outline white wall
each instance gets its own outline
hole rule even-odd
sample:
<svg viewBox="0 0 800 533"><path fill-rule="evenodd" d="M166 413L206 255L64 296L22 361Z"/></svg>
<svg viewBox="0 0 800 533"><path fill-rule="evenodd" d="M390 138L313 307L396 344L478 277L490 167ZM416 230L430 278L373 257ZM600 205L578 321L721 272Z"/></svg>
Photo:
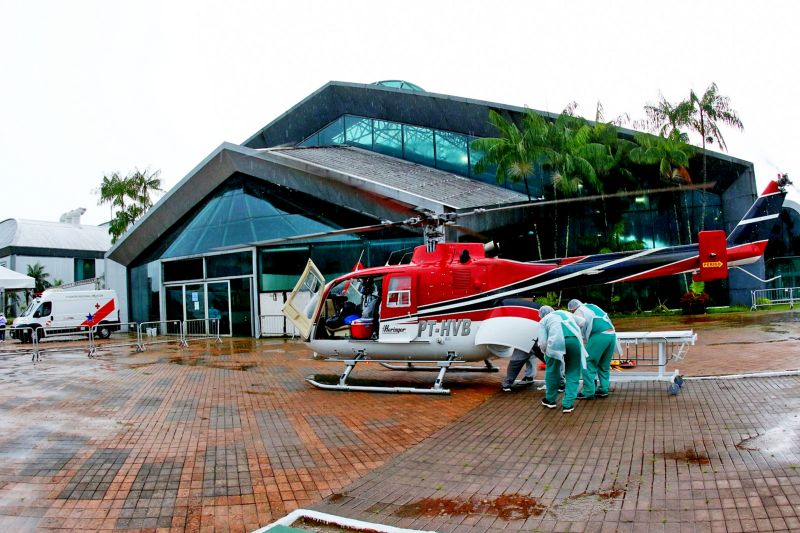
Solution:
<svg viewBox="0 0 800 533"><path fill-rule="evenodd" d="M95 262L95 277L100 277L104 276L105 270L105 259L101 258L102 259L96 259Z"/></svg>
<svg viewBox="0 0 800 533"><path fill-rule="evenodd" d="M118 301L118 308L120 311L120 318L121 322L125 323L129 321L128 306L128 295L127 272L125 267L114 261L107 258L103 260L104 264L103 270L105 273L105 288L116 290Z"/></svg>
<svg viewBox="0 0 800 533"><path fill-rule="evenodd" d="M22 256L20 255L16 257L14 270L23 274L27 274L27 266L38 263L44 266L44 270L49 276L45 279L52 284L54 280L59 279L64 283L70 283L74 281L74 258L54 257L42 257Z"/></svg>

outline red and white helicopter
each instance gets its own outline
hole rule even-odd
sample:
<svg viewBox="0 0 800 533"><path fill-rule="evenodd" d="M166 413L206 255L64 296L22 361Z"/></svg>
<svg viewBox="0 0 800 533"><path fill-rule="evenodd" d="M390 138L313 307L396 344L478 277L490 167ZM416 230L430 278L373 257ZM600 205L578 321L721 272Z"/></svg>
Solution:
<svg viewBox="0 0 800 533"><path fill-rule="evenodd" d="M755 262L763 255L772 229L783 205L788 177L784 175L769 184L727 238L724 231L700 231L698 244L528 262L489 257L483 243L444 243L442 226L453 221L445 215L402 222L425 225L426 244L415 248L410 263L360 269L327 282L311 260L282 310L318 357L346 364L337 384L325 384L308 377L310 384L327 389L402 392L449 393L441 386L447 369L497 371L490 361L494 357L510 357L515 350L531 351L539 335L537 304L519 298L526 295L594 284L615 283L692 272L697 282L727 277L728 268ZM348 385L346 380L357 363L371 361L398 370L430 369L439 372L432 389ZM386 226L347 229L340 232L359 232ZM454 364L484 362L485 366L464 367ZM372 312L364 312L370 300L376 304Z"/></svg>

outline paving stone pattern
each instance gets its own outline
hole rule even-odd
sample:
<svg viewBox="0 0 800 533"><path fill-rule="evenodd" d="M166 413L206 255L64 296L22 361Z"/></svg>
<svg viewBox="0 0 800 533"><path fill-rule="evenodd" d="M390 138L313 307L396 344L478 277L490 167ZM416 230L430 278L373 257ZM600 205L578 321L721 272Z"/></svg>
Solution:
<svg viewBox="0 0 800 533"><path fill-rule="evenodd" d="M182 465L172 461L158 463L148 463L142 464L123 503L115 529L160 528L168 528L172 526L173 515L181 479Z"/></svg>
<svg viewBox="0 0 800 533"><path fill-rule="evenodd" d="M440 531L800 531L800 377L688 381L679 397L667 396L664 383L617 384L608 399L579 403L571 415L540 407L541 390L499 393L500 374L448 374L446 384L454 393L448 397L329 392L311 388L303 379L310 373L338 374L342 367L311 359L311 352L297 342L233 339L219 344L194 340L187 350L174 343L149 346L144 354L122 347L100 349L95 360L79 349L57 353L57 344L35 364L25 352L0 357L0 531L252 531L299 507L311 507L366 520ZM723 321L713 318L697 323L699 342L680 365L687 375L800 368L800 313L756 314ZM431 385L434 374L396 372L370 365L357 367L354 376L399 385ZM626 329L690 329L681 317L670 317L674 321L633 319Z"/></svg>
<svg viewBox="0 0 800 533"><path fill-rule="evenodd" d="M130 450L124 449L99 449L94 452L78 469L58 496L59 499L89 500L103 499L115 478L130 454Z"/></svg>
<svg viewBox="0 0 800 533"><path fill-rule="evenodd" d="M188 349L171 344L151 345L145 353L122 347L100 350L95 360L78 351L44 354L41 362L33 364L28 353L0 358L0 531L252 531L300 507L310 507L463 415L495 391L494 376L454 381L458 393L450 398L333 393L314 389L303 380L310 373L339 373L339 366L313 360L304 345L278 340L263 341L235 339L219 343L193 341ZM355 373L371 379L388 374L384 369L367 367ZM392 420L394 425L369 428L369 421ZM429 384L434 376L413 376Z"/></svg>
<svg viewBox="0 0 800 533"><path fill-rule="evenodd" d="M539 406L542 392L530 391L495 396L455 423L314 507L318 510L391 525L439 531L710 531L800 531L800 418L800 376L729 381L689 381L678 397L668 396L662 383L615 384L610 398L579 402L574 413L565 414ZM525 514L516 497L538 503L540 512ZM487 501L476 515L464 511Z"/></svg>
<svg viewBox="0 0 800 533"><path fill-rule="evenodd" d="M249 494L253 492L246 452L241 444L227 446L215 446L206 450L204 464L203 497L228 496L237 496Z"/></svg>

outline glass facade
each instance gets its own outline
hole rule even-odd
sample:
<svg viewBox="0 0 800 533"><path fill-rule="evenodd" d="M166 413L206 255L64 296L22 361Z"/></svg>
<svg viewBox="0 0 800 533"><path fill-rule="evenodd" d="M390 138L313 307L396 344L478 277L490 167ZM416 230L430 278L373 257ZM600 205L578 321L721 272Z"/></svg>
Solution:
<svg viewBox="0 0 800 533"><path fill-rule="evenodd" d="M168 319L188 320L220 315L222 334L250 335L257 312L251 300L251 288L261 292L290 291L311 257L329 279L350 271L360 259L364 266L384 263L388 255L384 250L385 246L413 246L420 243L420 236L396 237L410 234L397 228L371 234L372 244L356 235L339 235L275 246L253 246L256 242L370 224L372 219L310 196L245 176L234 176L195 208L185 219L159 240L159 245L129 269L131 301L131 320L138 322L160 320L162 310ZM219 254L219 246L238 246L251 249ZM254 273L254 249L259 265ZM359 122L350 123L353 128L359 128ZM165 298L161 308L160 294Z"/></svg>
<svg viewBox="0 0 800 533"><path fill-rule="evenodd" d="M419 127L413 125L352 115L344 115L302 141L299 145L303 147L340 145L350 145L414 162L488 183L497 185L495 171L491 168L482 173L476 173L475 164L481 157L480 152L471 148L470 144L476 137L449 131ZM535 185L542 183L541 176L529 178L531 193L540 196L543 189ZM524 183L511 183L507 181L499 186L520 192L525 192Z"/></svg>
<svg viewBox="0 0 800 533"><path fill-rule="evenodd" d="M374 82L374 85L378 85L383 86L403 89L422 92L426 92L422 88L417 85L407 81L403 80L381 80L383 81Z"/></svg>
<svg viewBox="0 0 800 533"><path fill-rule="evenodd" d="M306 234L325 232L340 228L311 213L326 212L311 204L307 210L289 200L288 190L262 182L240 178L233 178L204 203L181 231L176 234L160 256L161 258L182 257L212 252L217 248L251 244L256 242ZM337 240L360 240L354 235L337 236Z"/></svg>

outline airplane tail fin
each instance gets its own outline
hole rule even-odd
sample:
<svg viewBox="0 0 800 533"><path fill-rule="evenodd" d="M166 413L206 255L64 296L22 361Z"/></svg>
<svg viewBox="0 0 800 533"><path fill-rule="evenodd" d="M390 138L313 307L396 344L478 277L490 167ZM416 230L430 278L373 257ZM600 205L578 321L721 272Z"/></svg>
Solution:
<svg viewBox="0 0 800 533"><path fill-rule="evenodd" d="M727 238L727 247L731 247L768 240L782 208L783 202L786 195L785 185L790 184L787 174L782 174L777 180L771 181Z"/></svg>

